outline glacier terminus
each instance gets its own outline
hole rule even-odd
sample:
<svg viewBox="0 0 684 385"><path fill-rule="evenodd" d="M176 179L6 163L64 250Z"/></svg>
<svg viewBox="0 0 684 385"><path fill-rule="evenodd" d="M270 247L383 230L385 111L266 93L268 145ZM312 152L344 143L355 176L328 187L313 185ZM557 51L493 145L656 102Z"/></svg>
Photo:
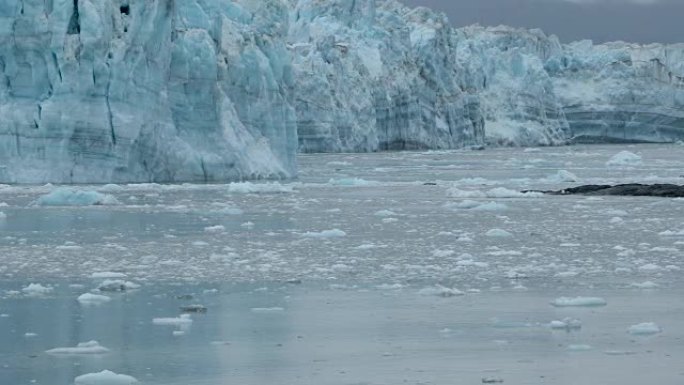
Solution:
<svg viewBox="0 0 684 385"><path fill-rule="evenodd" d="M231 180L291 178L297 176L296 152L367 152L387 150L447 149L477 146L532 146L587 142L673 142L684 138L684 45L639 45L619 42L595 45L590 40L566 44L538 30L473 26L454 29L444 15L425 8L409 8L393 0L111 0L5 0L0 9L0 183L210 182Z"/></svg>

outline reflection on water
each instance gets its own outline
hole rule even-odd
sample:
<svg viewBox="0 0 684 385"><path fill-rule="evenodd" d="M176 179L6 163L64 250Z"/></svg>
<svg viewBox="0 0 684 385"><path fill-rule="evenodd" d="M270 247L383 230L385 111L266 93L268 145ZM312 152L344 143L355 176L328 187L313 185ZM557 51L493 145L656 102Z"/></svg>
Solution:
<svg viewBox="0 0 684 385"><path fill-rule="evenodd" d="M684 306L673 307L682 291L665 296L655 293L626 294L618 292L599 293L610 301L606 308L557 309L547 304L556 293L524 292L504 295L488 294L446 298L418 295L416 290L386 291L354 289L336 290L314 285L273 285L266 287L255 285L210 286L154 285L113 297L113 301L99 306L81 306L74 298L86 289L60 286L47 298L17 298L3 300L0 312L9 315L0 319L0 375L9 384L69 384L80 374L107 369L134 376L146 384L396 384L400 383L425 384L480 383L482 378L503 378L509 383L575 384L579 383L636 384L655 379L656 383L680 383L684 378L681 367L675 363L682 359L684 335L680 324L684 311ZM71 346L94 339L112 351L103 355L54 356L43 353L50 348ZM208 313L191 315L194 322L188 327L152 324L153 317L177 317L180 306L197 303L207 307ZM667 332L655 337L636 338L625 333L628 326L644 319L645 313ZM569 316L582 319L582 329L577 331L551 331L547 322ZM570 351L572 345L590 345L587 351ZM654 364L661 368L655 372L649 370ZM183 329L184 336L172 332ZM29 332L38 336L26 337Z"/></svg>

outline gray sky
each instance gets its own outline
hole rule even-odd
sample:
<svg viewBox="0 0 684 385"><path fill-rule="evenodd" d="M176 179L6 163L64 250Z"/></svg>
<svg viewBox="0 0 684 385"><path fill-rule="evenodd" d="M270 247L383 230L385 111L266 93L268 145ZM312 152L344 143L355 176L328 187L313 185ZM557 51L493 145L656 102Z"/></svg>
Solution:
<svg viewBox="0 0 684 385"><path fill-rule="evenodd" d="M620 40L640 43L659 42L667 43L684 42L684 0L400 0L409 5L414 6L421 5L446 12L454 26L462 26L478 23L485 25L497 25L502 24L530 28L541 28L548 34L557 34L563 42L589 38L597 42Z"/></svg>

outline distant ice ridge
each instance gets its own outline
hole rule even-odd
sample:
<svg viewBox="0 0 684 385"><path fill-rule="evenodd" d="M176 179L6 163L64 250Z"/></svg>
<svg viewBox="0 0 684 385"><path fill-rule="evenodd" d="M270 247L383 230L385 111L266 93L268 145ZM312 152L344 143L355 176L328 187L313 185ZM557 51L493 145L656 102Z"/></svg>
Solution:
<svg viewBox="0 0 684 385"><path fill-rule="evenodd" d="M171 2L165 0L67 1L54 2L7 0L0 5L0 166L0 182L19 183L75 183L208 181L290 177L295 175L296 129L295 110L289 101L293 86L292 65L285 43L288 27L289 9L281 0L187 0Z"/></svg>

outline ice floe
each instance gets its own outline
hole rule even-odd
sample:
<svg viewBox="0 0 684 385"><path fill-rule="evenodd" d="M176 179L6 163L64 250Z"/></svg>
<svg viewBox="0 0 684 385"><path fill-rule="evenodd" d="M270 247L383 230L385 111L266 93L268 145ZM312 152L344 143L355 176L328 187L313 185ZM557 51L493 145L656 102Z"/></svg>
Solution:
<svg viewBox="0 0 684 385"><path fill-rule="evenodd" d="M51 349L46 351L47 354L56 355L71 355L94 354L101 354L108 353L109 349L105 348L96 341L93 341L86 342L80 343L75 347L67 347L57 348Z"/></svg>
<svg viewBox="0 0 684 385"><path fill-rule="evenodd" d="M628 328L628 332L633 335L652 335L657 334L662 332L662 329L656 324L652 322L645 322L647 323L642 323L634 325Z"/></svg>
<svg viewBox="0 0 684 385"><path fill-rule="evenodd" d="M607 302L605 299L597 297L560 297L552 301L551 304L556 307L597 307L606 306Z"/></svg>
<svg viewBox="0 0 684 385"><path fill-rule="evenodd" d="M34 203L35 205L42 206L81 206L104 205L118 205L120 203L114 196L100 193L92 190L81 190L64 187L56 189L49 193L38 198Z"/></svg>

